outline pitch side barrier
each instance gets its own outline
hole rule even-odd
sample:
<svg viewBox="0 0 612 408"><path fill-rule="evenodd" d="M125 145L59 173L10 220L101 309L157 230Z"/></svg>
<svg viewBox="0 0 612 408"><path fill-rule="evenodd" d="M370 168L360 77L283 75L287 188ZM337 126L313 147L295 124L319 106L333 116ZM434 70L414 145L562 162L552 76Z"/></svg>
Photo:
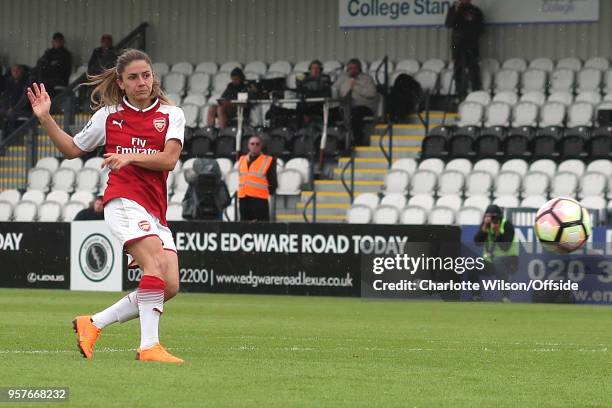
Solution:
<svg viewBox="0 0 612 408"><path fill-rule="evenodd" d="M193 292L345 296L370 298L467 300L473 297L467 273L483 267L482 248L472 243L477 227L325 224L178 222L170 222L179 255L181 290ZM141 276L140 269L128 269L123 251L102 220L66 223L0 223L0 287L23 288L45 288L102 291L129 290L137 286ZM519 266L508 282L499 282L495 276L479 275L482 300L499 300L504 293L513 301L538 302L612 303L612 228L594 228L592 239L583 250L569 256L558 256L544 251L535 240L532 228L515 228L519 241Z"/></svg>

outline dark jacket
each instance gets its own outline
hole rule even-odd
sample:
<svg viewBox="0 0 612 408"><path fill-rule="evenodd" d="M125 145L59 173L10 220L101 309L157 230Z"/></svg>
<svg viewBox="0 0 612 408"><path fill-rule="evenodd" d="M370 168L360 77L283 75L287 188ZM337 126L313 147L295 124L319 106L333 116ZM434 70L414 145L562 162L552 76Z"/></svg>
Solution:
<svg viewBox="0 0 612 408"><path fill-rule="evenodd" d="M323 97L331 97L331 80L329 76L324 74L314 77L308 74L302 81L298 82L298 90L301 95L306 98Z"/></svg>
<svg viewBox="0 0 612 408"><path fill-rule="evenodd" d="M103 212L99 213L96 213L94 209L92 207L88 207L88 208L82 210L78 213L77 214L74 219L75 221L96 220L104 220L104 214Z"/></svg>
<svg viewBox="0 0 612 408"><path fill-rule="evenodd" d="M64 86L68 85L69 78L71 73L72 65L72 54L64 47L59 48L49 48L38 61L37 66L42 80L45 84L49 83L53 86L61 85Z"/></svg>
<svg viewBox="0 0 612 408"><path fill-rule="evenodd" d="M482 11L476 6L469 4L463 4L458 7L454 5L450 7L446 17L445 27L452 29L452 45L456 47L473 47L477 46L478 39L484 30L484 19Z"/></svg>
<svg viewBox="0 0 612 408"><path fill-rule="evenodd" d="M236 100L238 97L238 93L247 92L247 88L245 84L244 83L240 85L236 86L232 83L230 82L223 93L221 97L222 99L231 100Z"/></svg>
<svg viewBox="0 0 612 408"><path fill-rule="evenodd" d="M505 225L503 233L496 237L495 242L501 249L505 251L509 249L513 242L515 233L513 225L510 220L506 219ZM476 234L474 238L475 243L480 244L486 244L488 237L488 233L482 231L482 225Z"/></svg>
<svg viewBox="0 0 612 408"><path fill-rule="evenodd" d="M107 69L114 66L117 59L117 55L114 49L103 49L102 47L98 47L93 51L89 61L88 66L87 73L90 75L97 75L103 72L103 70Z"/></svg>
<svg viewBox="0 0 612 408"><path fill-rule="evenodd" d="M0 109L14 109L25 108L25 104L23 102L27 84L27 78L25 73L21 80L16 82L10 75L3 77L0 92Z"/></svg>

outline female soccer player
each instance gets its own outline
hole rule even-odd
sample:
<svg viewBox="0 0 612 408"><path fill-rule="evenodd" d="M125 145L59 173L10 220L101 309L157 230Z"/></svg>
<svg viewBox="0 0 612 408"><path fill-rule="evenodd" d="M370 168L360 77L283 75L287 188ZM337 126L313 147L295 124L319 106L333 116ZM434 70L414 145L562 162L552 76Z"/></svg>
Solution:
<svg viewBox="0 0 612 408"><path fill-rule="evenodd" d="M116 66L90 78L87 84L94 87L91 97L95 113L82 131L72 138L60 128L50 115L51 100L43 84L33 83L27 92L34 113L59 150L68 158L78 157L101 146L105 148L103 167L108 167L110 171L107 187L104 193L105 219L113 234L120 240L128 254L144 271L137 290L129 294L110 307L92 316L77 316L73 322L79 349L85 358L92 359L95 342L104 326L117 322L123 322L140 316L141 342L137 354L137 360L179 363L184 361L167 352L159 343L158 326L164 303L178 293L179 280L176 248L166 220L167 200L166 174L175 167L183 145L185 120L182 110L172 105L161 89L148 55L138 50L125 50L118 58Z"/></svg>

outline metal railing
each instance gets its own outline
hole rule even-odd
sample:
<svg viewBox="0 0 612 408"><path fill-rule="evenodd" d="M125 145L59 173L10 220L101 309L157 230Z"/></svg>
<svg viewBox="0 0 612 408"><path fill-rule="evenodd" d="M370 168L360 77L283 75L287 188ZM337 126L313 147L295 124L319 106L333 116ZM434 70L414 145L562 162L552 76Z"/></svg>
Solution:
<svg viewBox="0 0 612 408"><path fill-rule="evenodd" d="M308 199L304 205L304 208L302 214L303 218L306 223L316 223L317 213L317 194L316 190L313 190L312 194ZM308 218L307 212L309 207L312 202L313 206L313 215L312 220L311 222Z"/></svg>
<svg viewBox="0 0 612 408"><path fill-rule="evenodd" d="M16 185L10 180L22 180L18 188L24 188L27 181L27 173L36 163L39 157L45 154L50 155L53 151L39 142L40 131L37 117L31 116L14 131L0 142L0 155L9 155L0 158L0 165L5 175L11 175L6 179L0 178L0 191ZM86 79L85 72L69 84L57 95L52 100L51 112L61 112L63 118L59 124L66 130L75 124L78 100L76 96L76 90ZM146 30L149 24L145 22L141 24L124 37L114 48L120 50L127 48L137 48L145 51L146 43ZM19 160L20 154L25 148L25 161Z"/></svg>

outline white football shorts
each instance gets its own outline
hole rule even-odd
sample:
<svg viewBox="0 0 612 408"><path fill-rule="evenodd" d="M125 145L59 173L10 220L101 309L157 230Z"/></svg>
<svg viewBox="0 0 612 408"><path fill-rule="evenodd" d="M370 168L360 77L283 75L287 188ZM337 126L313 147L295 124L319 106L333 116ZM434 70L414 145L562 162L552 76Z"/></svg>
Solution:
<svg viewBox="0 0 612 408"><path fill-rule="evenodd" d="M114 236L120 241L123 247L130 243L149 236L157 236L162 242L163 249L177 252L173 237L169 228L161 224L159 220L148 212L144 207L132 200L124 198L115 198L108 202L104 208L104 214L105 220ZM128 254L128 265L132 264L133 258Z"/></svg>

